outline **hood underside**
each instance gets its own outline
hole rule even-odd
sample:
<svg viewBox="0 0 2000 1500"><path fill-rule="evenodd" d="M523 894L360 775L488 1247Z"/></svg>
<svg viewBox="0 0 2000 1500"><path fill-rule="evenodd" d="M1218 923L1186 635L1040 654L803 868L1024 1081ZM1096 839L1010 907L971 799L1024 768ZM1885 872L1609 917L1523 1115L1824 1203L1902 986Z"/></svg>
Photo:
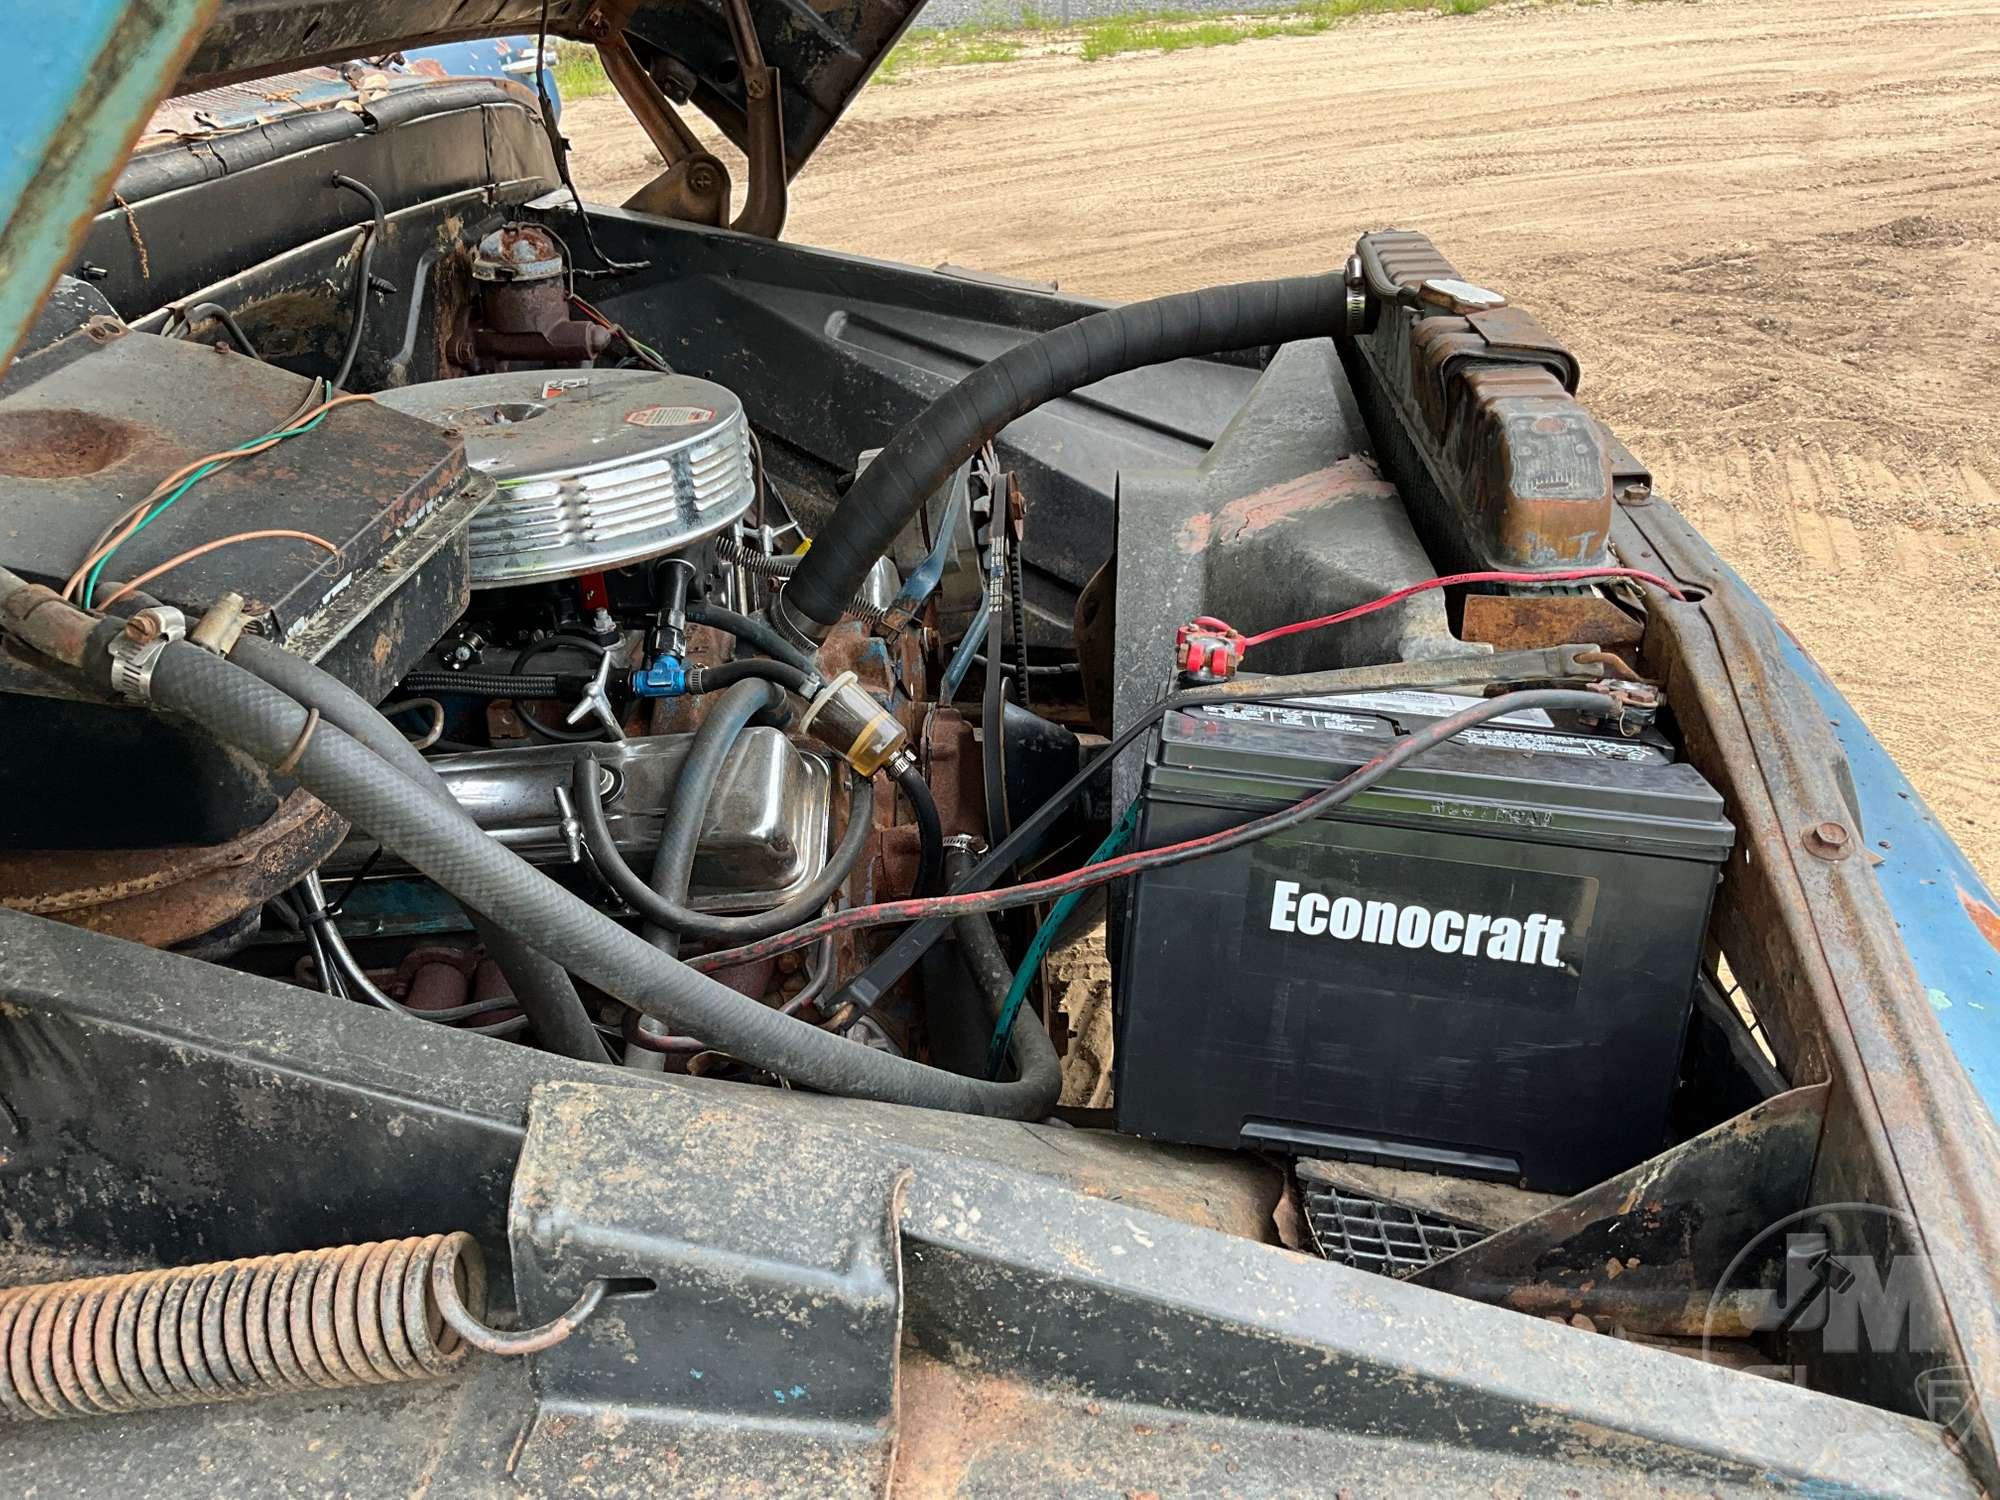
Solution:
<svg viewBox="0 0 2000 1500"><path fill-rule="evenodd" d="M188 93L285 70L488 36L536 33L541 23L544 0L498 0L476 5L455 0L221 0L173 92ZM787 175L795 175L920 8L921 0L753 0L750 8L766 63L780 71ZM550 36L581 41L601 22L622 30L671 97L682 94L713 119L738 147L745 143L746 119L742 80L724 11L715 0L547 0L547 29Z"/></svg>

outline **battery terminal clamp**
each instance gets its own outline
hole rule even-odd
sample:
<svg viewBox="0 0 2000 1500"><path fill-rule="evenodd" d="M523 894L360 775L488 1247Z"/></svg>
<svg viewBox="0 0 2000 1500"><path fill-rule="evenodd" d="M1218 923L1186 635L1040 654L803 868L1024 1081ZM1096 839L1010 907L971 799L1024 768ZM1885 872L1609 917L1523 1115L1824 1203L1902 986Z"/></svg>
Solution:
<svg viewBox="0 0 2000 1500"><path fill-rule="evenodd" d="M1608 711L1601 721L1629 739L1655 724L1662 702L1661 693L1655 685L1641 682L1614 680L1591 685L1590 690L1602 694L1607 701Z"/></svg>
<svg viewBox="0 0 2000 1500"><path fill-rule="evenodd" d="M1175 666L1183 684L1193 686L1224 682L1232 678L1241 663L1246 644L1243 635L1225 622L1213 617L1203 616L1179 627L1176 632L1174 647Z"/></svg>

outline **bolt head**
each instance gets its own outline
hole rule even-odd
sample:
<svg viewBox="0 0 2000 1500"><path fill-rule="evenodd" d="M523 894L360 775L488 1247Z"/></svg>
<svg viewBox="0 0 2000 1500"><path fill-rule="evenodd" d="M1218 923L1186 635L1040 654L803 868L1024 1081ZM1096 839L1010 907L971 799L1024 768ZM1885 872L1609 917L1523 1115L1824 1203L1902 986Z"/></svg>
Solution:
<svg viewBox="0 0 2000 1500"><path fill-rule="evenodd" d="M1804 842L1808 851L1819 857L1830 860L1845 858L1850 851L1851 835L1843 824L1833 821L1825 821L1809 827L1804 836Z"/></svg>

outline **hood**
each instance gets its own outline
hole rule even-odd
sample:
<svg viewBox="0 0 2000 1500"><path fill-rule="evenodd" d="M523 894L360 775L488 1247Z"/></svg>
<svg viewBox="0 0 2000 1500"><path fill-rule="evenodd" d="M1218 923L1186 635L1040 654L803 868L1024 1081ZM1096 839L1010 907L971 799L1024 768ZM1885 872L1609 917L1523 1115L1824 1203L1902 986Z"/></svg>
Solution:
<svg viewBox="0 0 2000 1500"><path fill-rule="evenodd" d="M476 6L453 0L219 0L172 92L188 94L277 72L486 36L534 34L540 25L544 0L497 0ZM751 10L766 63L780 72L787 176L796 174L924 3L916 0L751 0ZM739 148L747 143L742 82L721 0L546 0L548 34L582 44L600 23L623 30L671 97L685 97L710 117Z"/></svg>

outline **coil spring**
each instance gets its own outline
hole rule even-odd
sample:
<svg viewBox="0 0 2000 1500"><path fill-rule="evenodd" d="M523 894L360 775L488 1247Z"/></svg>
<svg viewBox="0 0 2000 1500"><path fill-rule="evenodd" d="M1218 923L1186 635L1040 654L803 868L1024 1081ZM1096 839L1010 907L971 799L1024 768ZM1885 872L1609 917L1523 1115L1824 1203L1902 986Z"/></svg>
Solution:
<svg viewBox="0 0 2000 1500"><path fill-rule="evenodd" d="M0 1411L17 1420L91 1416L300 1391L422 1380L447 1375L463 1360L470 1344L508 1354L543 1348L567 1335L600 1301L606 1287L597 1281L562 1319L527 1333L504 1333L482 1325L487 1280L477 1242L467 1233L457 1232L14 1288L0 1293Z"/></svg>
<svg viewBox="0 0 2000 1500"><path fill-rule="evenodd" d="M716 552L719 557L767 581L775 588L782 588L801 561L800 555L777 556L753 551L734 538L723 536L716 539ZM848 601L847 612L872 626L882 626L891 623L888 611L858 594Z"/></svg>

